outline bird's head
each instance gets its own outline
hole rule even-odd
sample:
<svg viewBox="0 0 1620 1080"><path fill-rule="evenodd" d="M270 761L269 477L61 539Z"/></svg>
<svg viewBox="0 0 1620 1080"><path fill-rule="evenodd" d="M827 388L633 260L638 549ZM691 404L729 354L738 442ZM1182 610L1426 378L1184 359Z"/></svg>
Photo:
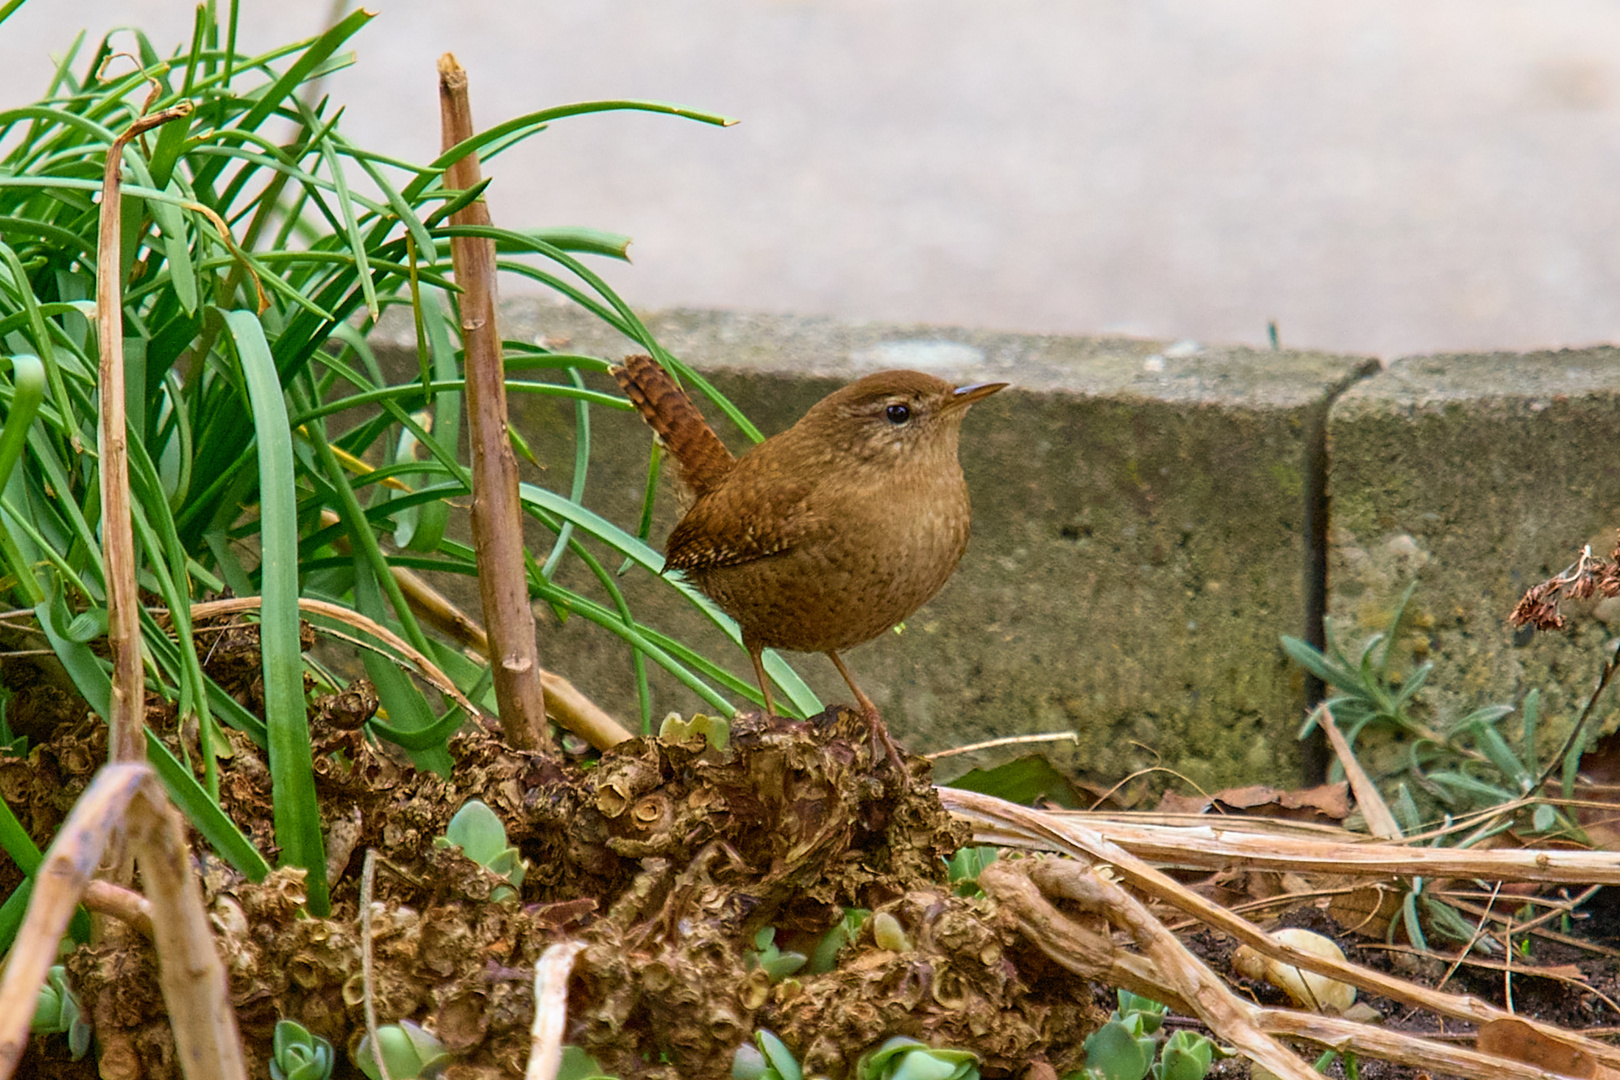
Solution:
<svg viewBox="0 0 1620 1080"><path fill-rule="evenodd" d="M920 371L892 370L869 374L828 396L811 409L799 423L856 459L884 461L943 453L955 458L961 421L970 405L1009 385L1001 382L957 386Z"/></svg>

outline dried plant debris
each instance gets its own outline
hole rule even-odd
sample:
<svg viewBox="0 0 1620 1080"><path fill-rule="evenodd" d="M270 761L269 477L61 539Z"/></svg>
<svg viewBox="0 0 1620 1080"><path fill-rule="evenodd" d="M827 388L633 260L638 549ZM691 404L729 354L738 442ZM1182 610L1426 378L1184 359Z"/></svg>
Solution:
<svg viewBox="0 0 1620 1080"><path fill-rule="evenodd" d="M1303 789L1286 790L1259 785L1228 789L1207 795L1189 796L1168 790L1161 798L1157 810L1162 813L1179 813L1237 815L1338 825L1348 816L1351 810L1349 784L1342 781Z"/></svg>
<svg viewBox="0 0 1620 1080"><path fill-rule="evenodd" d="M986 1076L1011 1074L1040 1059L1066 1071L1083 1061L1083 1038L1102 1021L1089 983L1054 966L982 897L964 898L945 879L945 859L968 841L967 829L942 810L921 760L903 780L874 763L866 721L849 710L834 709L803 723L739 719L723 751L702 737L632 740L589 767L507 748L483 730L467 731L452 743L458 766L450 780L414 771L401 756L342 726L316 727L317 776L328 821L344 823L349 849L377 848L381 859L373 906L374 997L380 1020L416 1020L453 1052L455 1076L520 1075L529 1048L533 963L550 943L569 938L584 941L571 988L568 1037L620 1077L725 1077L735 1047L764 1027L779 1034L810 1072L845 1077L859 1056L895 1034L976 1050ZM356 873L335 877L331 919L305 917L301 874L285 869L254 885L206 857L204 878L250 1060L266 1060L277 1020L292 1020L339 1048L354 1047L364 1026ZM132 1076L179 1076L147 945L105 943L77 950L68 966L105 1045L117 1047ZM519 896L508 899L511 880L434 841L472 797L492 808L526 863ZM256 746L238 739L222 785L225 808L270 851L268 775ZM851 934L849 912L875 912Z"/></svg>
<svg viewBox="0 0 1620 1080"><path fill-rule="evenodd" d="M1620 531L1617 531L1617 542L1608 559L1593 556L1590 546L1584 548L1575 563L1556 576L1532 586L1519 601L1509 616L1509 622L1515 626L1531 625L1538 630L1562 629L1567 623L1560 604L1566 600L1585 600L1595 597L1612 598L1620 594Z"/></svg>

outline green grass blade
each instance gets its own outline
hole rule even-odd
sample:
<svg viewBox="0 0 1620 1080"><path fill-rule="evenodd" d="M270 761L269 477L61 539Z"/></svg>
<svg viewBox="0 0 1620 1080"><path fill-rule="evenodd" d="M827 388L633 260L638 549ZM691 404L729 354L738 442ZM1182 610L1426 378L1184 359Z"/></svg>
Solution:
<svg viewBox="0 0 1620 1080"><path fill-rule="evenodd" d="M367 256L366 243L361 231L340 158L332 140L328 137L320 141L322 157L332 178L351 252L355 261L356 271L365 299L367 309L373 321L380 317L380 305Z"/></svg>
<svg viewBox="0 0 1620 1080"><path fill-rule="evenodd" d="M235 346L252 405L258 447L261 536L261 629L270 766L274 795L275 834L284 860L307 869L310 911L323 917L330 910L319 806L316 799L299 638L297 508L292 440L279 378L260 321L249 311L224 312L226 326Z"/></svg>
<svg viewBox="0 0 1620 1080"><path fill-rule="evenodd" d="M251 881L262 881L272 868L247 836L241 832L177 758L149 728L145 733L148 759L173 802L216 852Z"/></svg>
<svg viewBox="0 0 1620 1080"><path fill-rule="evenodd" d="M391 722L385 727L406 737L394 740L406 747L417 767L448 778L455 763L444 746L444 740L460 726L459 722L441 732L436 726L438 720L421 691L406 673L391 660L369 649L361 650L361 659L369 677L377 689L379 698ZM382 592L370 565L364 558L358 556L354 559L356 608L364 615L384 625L390 624L384 609ZM427 739L410 739L427 733Z"/></svg>
<svg viewBox="0 0 1620 1080"><path fill-rule="evenodd" d="M600 100L573 104L540 110L517 117L476 134L444 152L430 164L436 170L447 169L450 165L496 141L503 141L521 131L537 131L553 121L573 116L612 111L641 111L675 116L723 127L735 124L735 120L715 114L697 111L665 103L637 100ZM403 194L414 202L427 186L428 178L424 176L407 186Z"/></svg>
<svg viewBox="0 0 1620 1080"><path fill-rule="evenodd" d="M43 601L35 608L36 617L53 651L63 666L78 693L98 716L105 721L110 713L111 682L107 667L85 644L74 641L66 635L65 630L68 621L66 605L59 594L52 599Z"/></svg>

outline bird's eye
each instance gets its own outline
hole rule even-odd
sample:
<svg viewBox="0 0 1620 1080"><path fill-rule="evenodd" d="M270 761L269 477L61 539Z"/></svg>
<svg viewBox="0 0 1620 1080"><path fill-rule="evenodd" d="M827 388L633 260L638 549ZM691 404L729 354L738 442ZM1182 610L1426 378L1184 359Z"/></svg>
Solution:
<svg viewBox="0 0 1620 1080"><path fill-rule="evenodd" d="M897 426L907 423L911 417L911 410L905 404L889 404L886 409L886 416L889 422Z"/></svg>

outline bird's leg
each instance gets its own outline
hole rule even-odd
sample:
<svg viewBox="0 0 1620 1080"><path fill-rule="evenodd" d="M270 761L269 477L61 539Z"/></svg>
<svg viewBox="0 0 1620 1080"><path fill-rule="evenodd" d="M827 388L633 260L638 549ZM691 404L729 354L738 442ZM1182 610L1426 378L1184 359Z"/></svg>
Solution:
<svg viewBox="0 0 1620 1080"><path fill-rule="evenodd" d="M763 647L750 647L748 651L754 668L757 682L762 692L764 703L764 711L767 718L774 715L774 705L769 681L764 668L762 656Z"/></svg>
<svg viewBox="0 0 1620 1080"><path fill-rule="evenodd" d="M828 655L856 698L857 705L871 726L874 759L880 742L892 764L901 776L906 776L906 770L901 756L874 704L856 684L846 666L836 652L829 650Z"/></svg>

